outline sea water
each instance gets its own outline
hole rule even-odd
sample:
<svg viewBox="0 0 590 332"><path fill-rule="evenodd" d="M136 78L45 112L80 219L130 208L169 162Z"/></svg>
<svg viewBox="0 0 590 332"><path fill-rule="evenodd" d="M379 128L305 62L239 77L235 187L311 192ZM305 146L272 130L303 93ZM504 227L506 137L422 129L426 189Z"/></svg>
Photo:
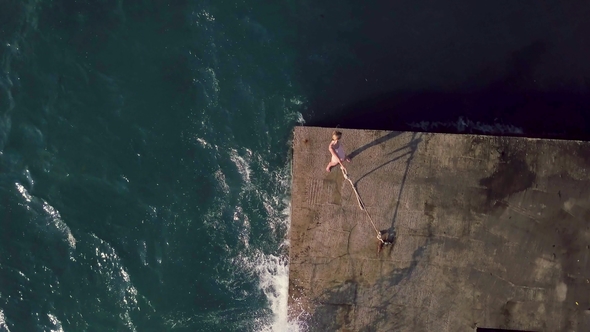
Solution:
<svg viewBox="0 0 590 332"><path fill-rule="evenodd" d="M243 2L139 1L29 1L4 1L1 6L0 141L0 331L299 331L298 323L287 318L289 195L290 184L289 143L292 126L303 122L301 111L305 99L293 78L290 50L256 16L266 17Z"/></svg>
<svg viewBox="0 0 590 332"><path fill-rule="evenodd" d="M574 108L572 120L560 122L571 105L582 107L587 87L588 67L583 52L573 52L567 62L559 61L567 51L581 47L576 36L584 20L583 11L550 1L536 7L517 4L457 5L427 1L388 2L369 7L362 1L321 2L306 0L276 2L229 1L97 0L0 0L0 331L306 331L304 319L288 318L288 230L290 222L290 142L293 125L301 124L388 129L526 135L537 129L549 134L585 129L585 117ZM518 110L532 92L561 110L558 116L544 108L543 118L536 115L538 103L529 114Z"/></svg>

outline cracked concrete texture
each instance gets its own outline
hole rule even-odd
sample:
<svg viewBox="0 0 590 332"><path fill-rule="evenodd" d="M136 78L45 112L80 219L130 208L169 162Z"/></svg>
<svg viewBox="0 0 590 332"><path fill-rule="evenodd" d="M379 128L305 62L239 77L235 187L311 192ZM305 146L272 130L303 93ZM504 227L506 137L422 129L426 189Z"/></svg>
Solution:
<svg viewBox="0 0 590 332"><path fill-rule="evenodd" d="M309 331L470 331L477 327L538 331L590 331L590 143L586 142L487 136L353 130L341 129L343 146L353 159L346 167L379 231L386 231L395 243L385 247L378 255L378 240L365 212L360 210L351 186L343 177L338 167L327 173L325 167L330 158L327 150L332 128L296 127L294 132L289 304L290 315L305 320Z"/></svg>

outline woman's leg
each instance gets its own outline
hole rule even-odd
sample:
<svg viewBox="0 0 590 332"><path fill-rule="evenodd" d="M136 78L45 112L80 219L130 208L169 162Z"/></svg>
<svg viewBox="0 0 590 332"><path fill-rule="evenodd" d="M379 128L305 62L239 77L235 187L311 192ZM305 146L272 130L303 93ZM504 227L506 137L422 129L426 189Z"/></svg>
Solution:
<svg viewBox="0 0 590 332"><path fill-rule="evenodd" d="M328 172L330 172L330 169L335 166L339 164L339 162L337 161L332 161L327 165L326 170Z"/></svg>

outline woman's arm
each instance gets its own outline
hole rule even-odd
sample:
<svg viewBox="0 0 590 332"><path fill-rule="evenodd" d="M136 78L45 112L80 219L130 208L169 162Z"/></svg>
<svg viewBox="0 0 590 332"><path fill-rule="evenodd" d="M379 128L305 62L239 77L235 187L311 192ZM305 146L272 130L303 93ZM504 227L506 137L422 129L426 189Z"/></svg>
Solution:
<svg viewBox="0 0 590 332"><path fill-rule="evenodd" d="M339 160L339 158L334 148L334 146L336 143L332 141L333 142L330 142L328 149L332 156Z"/></svg>

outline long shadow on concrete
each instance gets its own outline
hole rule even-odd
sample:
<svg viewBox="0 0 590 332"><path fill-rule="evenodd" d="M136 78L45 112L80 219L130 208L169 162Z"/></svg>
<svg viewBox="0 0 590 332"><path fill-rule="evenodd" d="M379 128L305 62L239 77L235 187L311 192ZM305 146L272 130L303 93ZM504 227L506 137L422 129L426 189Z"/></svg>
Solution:
<svg viewBox="0 0 590 332"><path fill-rule="evenodd" d="M388 229L384 229L380 231L382 238L389 247L389 255L392 249L395 244L396 238L396 234L395 225L397 218L400 203L405 184L410 166L414 158L417 149L420 142L422 142L422 133L413 133L412 138L408 144L404 148L409 148L410 150L401 156L396 159L398 159L403 156L410 155L406 161L406 165L400 186L397 199L396 205L392 219L391 225ZM384 243L381 243L378 252L380 252L383 247ZM391 152L394 153L398 150Z"/></svg>
<svg viewBox="0 0 590 332"><path fill-rule="evenodd" d="M402 133L399 132L392 132L390 133L360 147L353 151L347 156L352 159L369 148L378 145L398 136Z"/></svg>
<svg viewBox="0 0 590 332"><path fill-rule="evenodd" d="M366 173L360 177L355 182L355 186L362 179L388 164L392 163L409 154L413 157L413 154L417 148L417 144L421 142L421 133L414 133L410 142L406 145L402 147L388 153L388 155L394 154L394 153L402 151L406 149L410 149L410 150L376 167L370 171ZM392 133L382 137L384 138L391 135L390 139L399 135L400 134L396 132L392 132ZM358 149L353 152L355 152L361 149ZM381 143L385 141L384 139ZM405 174L407 174L407 169Z"/></svg>
<svg viewBox="0 0 590 332"><path fill-rule="evenodd" d="M405 152L385 162L374 168L360 177L354 182L355 188L361 180L383 167L404 157L409 156L406 162L406 167L402 179L400 189L398 193L397 201L391 225L389 228L380 230L381 237L391 249L395 243L396 237L395 226L400 202L410 165L420 142L422 142L422 133L414 132L410 141L406 145L388 153L390 155L400 152L405 151ZM400 135L400 132L392 132L367 144L355 150L349 155L351 158L358 155L367 149L382 143ZM378 249L378 253L380 252L383 246L383 242Z"/></svg>
<svg viewBox="0 0 590 332"><path fill-rule="evenodd" d="M388 243L388 255L390 255L396 240L395 224L402 194L409 170L409 168L413 160L419 144L422 140L422 133L413 133L412 137L409 143L403 147L390 152L392 154L405 149L410 149L409 151L395 158L396 160L409 155L406 161L406 166L399 190L395 209L390 228L381 231L382 238ZM395 286L410 276L417 267L420 260L430 242L430 238L428 238L425 244L416 249L412 255L412 261L408 267L401 269L396 269L389 278L381 278L376 286L382 289L396 289ZM392 292L386 292L380 303L383 307L387 307L394 302L391 300L394 299L399 291L399 290ZM382 315L375 317L371 323L371 326L379 326L384 321L392 319L384 313ZM371 331L372 327L366 327L359 330L362 331ZM384 245L380 243L378 253L380 253Z"/></svg>
<svg viewBox="0 0 590 332"><path fill-rule="evenodd" d="M418 144L422 141L421 136L424 134L420 133L413 133L411 141L406 145L410 149L409 153L408 151L409 157L406 162L406 166L400 187L399 191L395 210L391 226L393 228L396 220L400 202L401 197L407 177L410 165L413 160L416 151L418 147Z"/></svg>

